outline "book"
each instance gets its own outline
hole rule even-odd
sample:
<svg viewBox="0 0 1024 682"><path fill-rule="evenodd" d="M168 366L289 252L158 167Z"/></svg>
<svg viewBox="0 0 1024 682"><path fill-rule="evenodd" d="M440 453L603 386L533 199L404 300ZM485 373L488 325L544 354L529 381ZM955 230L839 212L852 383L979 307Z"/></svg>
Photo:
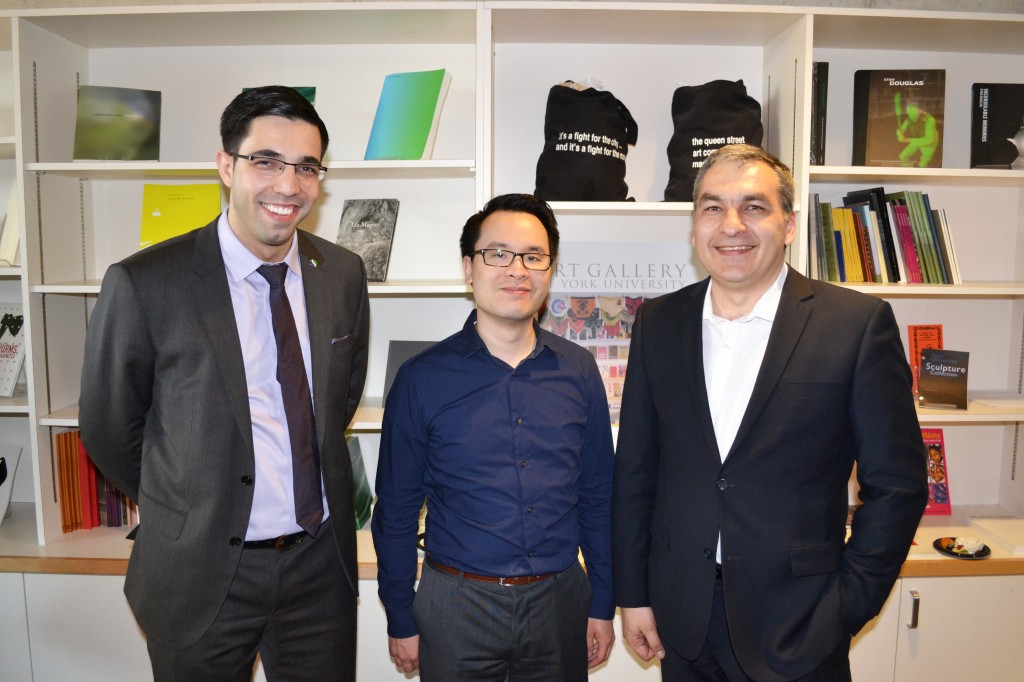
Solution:
<svg viewBox="0 0 1024 682"><path fill-rule="evenodd" d="M73 153L73 160L109 160L126 161L159 159L161 111L161 92L131 88L79 85Z"/></svg>
<svg viewBox="0 0 1024 682"><path fill-rule="evenodd" d="M336 243L352 251L361 257L366 268L368 282L382 282L386 279L399 208L399 199L348 199L344 201Z"/></svg>
<svg viewBox="0 0 1024 682"><path fill-rule="evenodd" d="M1024 169L1024 83L974 83L972 86L970 168L989 168Z"/></svg>
<svg viewBox="0 0 1024 682"><path fill-rule="evenodd" d="M812 65L811 123L810 133L811 137L811 165L825 165L825 150L829 62L815 61Z"/></svg>
<svg viewBox="0 0 1024 682"><path fill-rule="evenodd" d="M924 513L926 515L951 515L950 491L943 433L942 429L936 428L922 428L922 435L925 446L928 483L928 499Z"/></svg>
<svg viewBox="0 0 1024 682"><path fill-rule="evenodd" d="M444 69L425 71L392 73L385 77L364 157L367 160L415 160L431 158L440 115L451 80L450 74Z"/></svg>
<svg viewBox="0 0 1024 682"><path fill-rule="evenodd" d="M842 241L845 275L845 282L858 283L865 281L858 235L853 220L851 210L845 207L833 207L833 223L836 230L840 233Z"/></svg>
<svg viewBox="0 0 1024 682"><path fill-rule="evenodd" d="M366 472L359 437L353 435L346 438L352 468L354 493L355 525L357 530L363 528L369 520L371 516L373 497Z"/></svg>
<svg viewBox="0 0 1024 682"><path fill-rule="evenodd" d="M16 186L12 186L8 200L6 212L4 216L0 230L0 266L14 267L20 265L20 228L21 224L20 207Z"/></svg>
<svg viewBox="0 0 1024 682"><path fill-rule="evenodd" d="M435 345L436 341L403 340L390 340L389 342L383 393L383 401L385 405L399 368L409 359L430 347Z"/></svg>
<svg viewBox="0 0 1024 682"><path fill-rule="evenodd" d="M20 445L9 443L0 443L0 523L1 525L8 512L14 484L14 478L23 449Z"/></svg>
<svg viewBox="0 0 1024 682"><path fill-rule="evenodd" d="M896 244L885 201L885 191L882 186L848 191L843 200L846 205L866 201L870 209L875 215L879 239L879 245L889 282L896 282L903 281L899 274L896 250Z"/></svg>
<svg viewBox="0 0 1024 682"><path fill-rule="evenodd" d="M922 211L926 222L931 245L935 254L937 270L943 284L951 284L952 280L949 270L947 254L944 247L944 237L940 235L938 225L934 218L929 195L920 191L918 196L923 203Z"/></svg>
<svg viewBox="0 0 1024 682"><path fill-rule="evenodd" d="M941 167L945 96L945 69L890 69L886 70L859 70L854 73L853 165L880 166Z"/></svg>
<svg viewBox="0 0 1024 682"><path fill-rule="evenodd" d="M316 87L314 86L287 86L290 87L301 95L308 101L310 105L315 105ZM252 89L253 88L246 87L242 89L243 93Z"/></svg>
<svg viewBox="0 0 1024 682"><path fill-rule="evenodd" d="M921 363L918 384L918 403L920 407L967 410L967 387L969 352L926 348L921 351Z"/></svg>
<svg viewBox="0 0 1024 682"><path fill-rule="evenodd" d="M24 315L21 304L9 303L1 303L0 308L0 396L11 397L14 393L24 362L26 349L25 344Z"/></svg>
<svg viewBox="0 0 1024 682"><path fill-rule="evenodd" d="M945 209L932 209L933 218L939 228L938 233L940 244L940 248L945 255L947 264L949 269L950 280L952 284L961 284L963 282L952 234Z"/></svg>
<svg viewBox="0 0 1024 682"><path fill-rule="evenodd" d="M820 228L825 256L825 271L827 275L826 279L830 282L840 282L838 259L832 221L832 207L830 202L818 202L820 206Z"/></svg>
<svg viewBox="0 0 1024 682"><path fill-rule="evenodd" d="M918 396L918 382L920 371L922 351L926 349L943 349L943 326L939 324L917 324L908 326L908 345L909 363L912 372L913 388L913 396Z"/></svg>
<svg viewBox="0 0 1024 682"><path fill-rule="evenodd" d="M906 282L911 283L923 283L924 281L910 220L909 211L904 203L891 202L887 199L891 212L891 217L896 226L899 245L904 258L906 275Z"/></svg>
<svg viewBox="0 0 1024 682"><path fill-rule="evenodd" d="M143 189L140 241L140 248L145 248L169 238L206 225L221 212L221 189L219 184L210 183L198 184L173 185L145 183Z"/></svg>

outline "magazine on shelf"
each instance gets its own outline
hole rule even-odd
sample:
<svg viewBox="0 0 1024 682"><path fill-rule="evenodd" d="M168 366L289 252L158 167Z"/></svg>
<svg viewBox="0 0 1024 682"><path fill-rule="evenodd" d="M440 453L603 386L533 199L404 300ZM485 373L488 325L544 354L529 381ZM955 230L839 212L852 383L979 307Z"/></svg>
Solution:
<svg viewBox="0 0 1024 682"><path fill-rule="evenodd" d="M399 199L348 199L344 201L336 243L352 251L361 257L366 268L368 282L382 282L386 280L399 207Z"/></svg>
<svg viewBox="0 0 1024 682"><path fill-rule="evenodd" d="M80 85L78 92L78 98L73 153L73 160L131 161L146 160L154 161L159 160L161 116L161 92L141 89L85 85Z"/></svg>
<svg viewBox="0 0 1024 682"><path fill-rule="evenodd" d="M951 514L950 492L944 440L942 428L922 428L922 435L925 446L928 483L928 500L924 514L929 515L946 515Z"/></svg>
<svg viewBox="0 0 1024 682"><path fill-rule="evenodd" d="M968 405L967 396L967 387L969 352L929 348L921 351L921 364L918 385L918 404L922 407L966 410Z"/></svg>
<svg viewBox="0 0 1024 682"><path fill-rule="evenodd" d="M853 165L921 167L937 168L942 166L946 74L944 69L886 69L882 70L859 70L854 73Z"/></svg>

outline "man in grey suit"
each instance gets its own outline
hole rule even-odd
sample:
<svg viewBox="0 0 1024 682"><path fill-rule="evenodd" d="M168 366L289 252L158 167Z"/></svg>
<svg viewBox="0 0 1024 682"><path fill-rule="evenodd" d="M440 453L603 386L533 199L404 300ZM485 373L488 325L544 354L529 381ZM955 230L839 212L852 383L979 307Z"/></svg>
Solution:
<svg viewBox="0 0 1024 682"><path fill-rule="evenodd" d="M352 473L344 433L362 394L367 358L368 304L365 272L358 256L296 228L317 200L329 134L311 104L290 88L269 86L246 91L231 101L221 118L222 149L215 157L220 176L230 195L227 211L208 225L150 248L109 267L88 330L80 403L82 440L100 470L139 505L140 519L124 590L146 637L156 680L249 680L258 651L270 680L354 680L357 582Z"/></svg>
<svg viewBox="0 0 1024 682"><path fill-rule="evenodd" d="M793 176L779 160L756 147L735 144L711 154L696 179L691 243L711 278L643 304L633 330L616 453L613 500L613 566L617 604L622 607L623 637L643 659L662 658L662 679L674 681L777 681L832 682L850 679L850 639L882 608L910 547L927 498L924 449L912 397L910 372L890 305L879 299L806 278L784 265L785 250L795 236ZM846 540L847 484L855 462L862 506L854 516L851 535Z"/></svg>

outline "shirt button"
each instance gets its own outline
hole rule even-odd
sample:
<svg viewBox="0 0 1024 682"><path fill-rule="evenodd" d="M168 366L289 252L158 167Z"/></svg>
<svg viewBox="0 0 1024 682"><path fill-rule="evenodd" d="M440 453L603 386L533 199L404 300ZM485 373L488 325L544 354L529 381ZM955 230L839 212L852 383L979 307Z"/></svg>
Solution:
<svg viewBox="0 0 1024 682"><path fill-rule="evenodd" d="M720 491L726 490L729 486L728 482L724 478L717 481L717 486Z"/></svg>
<svg viewBox="0 0 1024 682"><path fill-rule="evenodd" d="M249 486L253 485L254 480L252 476L245 475L240 478L242 485Z"/></svg>
<svg viewBox="0 0 1024 682"><path fill-rule="evenodd" d="M237 537L232 537L229 542L231 546L236 547L241 545L243 541L242 540L242 539L236 536Z"/></svg>
<svg viewBox="0 0 1024 682"><path fill-rule="evenodd" d="M529 507L528 507L526 511L531 514L533 513L533 507L531 506Z"/></svg>
<svg viewBox="0 0 1024 682"><path fill-rule="evenodd" d="M714 554L710 548L705 548L703 551L705 558L711 560L714 556Z"/></svg>
<svg viewBox="0 0 1024 682"><path fill-rule="evenodd" d="M525 460L521 460L520 465L522 468L526 468L527 466L527 461Z"/></svg>
<svg viewBox="0 0 1024 682"><path fill-rule="evenodd" d="M533 551L529 551L527 556L532 558L534 556L534 552Z"/></svg>
<svg viewBox="0 0 1024 682"><path fill-rule="evenodd" d="M520 424L522 423L523 419L520 417L516 417L515 420L515 424L519 425Z"/></svg>

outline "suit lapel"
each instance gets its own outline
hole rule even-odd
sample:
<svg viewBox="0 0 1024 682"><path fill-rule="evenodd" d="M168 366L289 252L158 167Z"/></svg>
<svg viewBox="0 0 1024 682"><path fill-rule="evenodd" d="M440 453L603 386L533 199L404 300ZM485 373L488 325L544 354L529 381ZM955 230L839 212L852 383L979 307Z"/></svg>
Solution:
<svg viewBox="0 0 1024 682"><path fill-rule="evenodd" d="M331 307L326 295L328 288L326 284L331 264L325 262L323 255L308 238L305 233L298 230L298 241L300 264L302 272L312 367L314 405L318 444L322 447L327 421L326 410L329 401L327 380L330 359L331 325Z"/></svg>
<svg viewBox="0 0 1024 682"><path fill-rule="evenodd" d="M813 298L813 290L808 280L793 269L789 269L762 363L746 410L734 441L733 450L741 443L761 413L774 391L803 332L811 312L811 306L808 302Z"/></svg>
<svg viewBox="0 0 1024 682"><path fill-rule="evenodd" d="M252 429L244 364L227 277L217 233L217 219L200 231L196 238L192 269L196 277L194 281L194 294L201 325L209 341L208 346L217 366L231 411L249 452L253 452Z"/></svg>
<svg viewBox="0 0 1024 682"><path fill-rule="evenodd" d="M705 280L701 286L694 287L688 300L684 301L679 329L682 348L683 378L689 378L689 389L691 393L691 400L696 410L696 417L701 427L709 451L721 460L710 409L703 363L703 340L702 336L703 324L702 320L704 299L707 291L709 280Z"/></svg>

